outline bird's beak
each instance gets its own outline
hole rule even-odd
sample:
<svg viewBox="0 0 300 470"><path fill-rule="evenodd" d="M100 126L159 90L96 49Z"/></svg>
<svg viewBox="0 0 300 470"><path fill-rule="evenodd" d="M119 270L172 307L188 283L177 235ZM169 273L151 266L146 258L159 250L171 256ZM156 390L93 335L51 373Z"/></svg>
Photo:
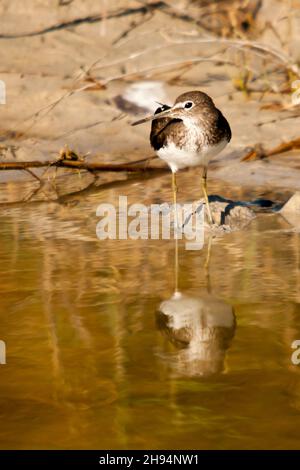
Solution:
<svg viewBox="0 0 300 470"><path fill-rule="evenodd" d="M161 113L154 114L147 116L144 118L134 122L130 125L134 126L145 123L145 122L150 121L161 118L168 117L174 117L174 107L171 108L166 110L161 112Z"/></svg>

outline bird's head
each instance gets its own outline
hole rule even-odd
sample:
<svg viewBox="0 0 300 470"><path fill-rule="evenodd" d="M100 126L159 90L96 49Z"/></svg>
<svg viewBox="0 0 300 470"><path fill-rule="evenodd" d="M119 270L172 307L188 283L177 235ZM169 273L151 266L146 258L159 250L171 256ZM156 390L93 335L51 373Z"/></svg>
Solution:
<svg viewBox="0 0 300 470"><path fill-rule="evenodd" d="M202 92L198 91L193 91L182 94L178 97L172 107L164 106L168 109L161 108L162 110L160 112L156 111L155 114L147 116L144 118L133 123L132 122L132 126L141 124L145 122L167 117L173 119L180 119L193 118L215 108L214 104L211 98L206 94Z"/></svg>

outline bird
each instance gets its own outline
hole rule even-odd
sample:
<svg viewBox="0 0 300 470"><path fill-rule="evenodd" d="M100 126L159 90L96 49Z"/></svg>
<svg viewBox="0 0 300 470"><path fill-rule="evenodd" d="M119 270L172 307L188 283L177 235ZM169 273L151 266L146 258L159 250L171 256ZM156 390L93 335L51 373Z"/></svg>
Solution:
<svg viewBox="0 0 300 470"><path fill-rule="evenodd" d="M226 353L235 334L236 326L236 317L232 306L212 294L200 291L196 296L192 296L188 293L180 292L175 293L172 297L161 302L156 313L156 321L158 327L178 350L173 362L175 369L180 375L197 376L197 375L208 376L224 371Z"/></svg>
<svg viewBox="0 0 300 470"><path fill-rule="evenodd" d="M174 363L175 369L181 375L193 376L198 375L207 376L222 372L224 369L226 353L234 336L236 327L236 319L233 307L213 294L210 273L210 264L212 244L212 234L210 234L204 267L205 271L205 288L201 290L197 289L196 296L178 289L179 273L177 241L175 237L175 286L173 295L160 303L156 313L157 326L175 346L178 350Z"/></svg>
<svg viewBox="0 0 300 470"><path fill-rule="evenodd" d="M202 166L202 188L207 209L208 220L210 225L214 223L209 203L207 191L207 174L209 161L222 151L230 141L232 135L230 125L222 113L215 105L211 97L202 91L188 91L177 97L173 106L162 104L156 109L155 113L132 123L132 127L152 120L150 136L150 144L160 158L166 162L172 171L172 181L173 201L176 210L177 200L177 193L176 174L179 170L190 167Z"/></svg>

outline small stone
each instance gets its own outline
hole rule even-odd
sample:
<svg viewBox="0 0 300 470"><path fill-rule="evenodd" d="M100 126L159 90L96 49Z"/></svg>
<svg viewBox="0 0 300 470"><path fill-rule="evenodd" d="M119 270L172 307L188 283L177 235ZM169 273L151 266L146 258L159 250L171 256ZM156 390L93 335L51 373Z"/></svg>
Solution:
<svg viewBox="0 0 300 470"><path fill-rule="evenodd" d="M211 202L210 206L214 221L218 229L222 228L224 231L228 232L242 229L252 220L256 217L255 212L245 205L241 203L228 200Z"/></svg>
<svg viewBox="0 0 300 470"><path fill-rule="evenodd" d="M286 203L281 209L279 212L284 218L287 222L298 230L300 229L300 192L296 192Z"/></svg>
<svg viewBox="0 0 300 470"><path fill-rule="evenodd" d="M242 229L252 221L256 216L255 212L243 203L225 199L220 197L218 200L210 202L210 207L214 221L212 226L209 224L207 211L204 199L199 200L192 202L192 209L191 216L197 212L200 213L204 208L204 228L214 233L228 233L233 231ZM184 218L181 207L178 211L179 220L182 220L185 226L191 217Z"/></svg>
<svg viewBox="0 0 300 470"><path fill-rule="evenodd" d="M285 204L280 211L280 213L284 214L287 213L293 213L300 214L300 192L296 192Z"/></svg>

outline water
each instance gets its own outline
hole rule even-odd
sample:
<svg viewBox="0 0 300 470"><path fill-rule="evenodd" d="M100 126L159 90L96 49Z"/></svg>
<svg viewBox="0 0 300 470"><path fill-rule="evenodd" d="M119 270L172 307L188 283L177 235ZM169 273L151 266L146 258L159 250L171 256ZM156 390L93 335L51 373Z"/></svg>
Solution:
<svg viewBox="0 0 300 470"><path fill-rule="evenodd" d="M168 449L299 448L298 433L300 422L300 366L291 364L292 342L300 338L299 275L299 235L278 215L260 215L247 229L213 240L209 268L205 269L208 245L201 251L186 251L181 243L179 247L179 288L183 296L173 299L174 277L174 247L172 241L98 241L95 236L97 218L94 211L100 202L116 202L119 194L127 195L130 202L160 202L171 199L169 174L157 179L70 198L64 204L48 203L1 208L0 273L2 293L0 300L0 339L6 341L7 365L0 365L1 384L0 389L0 448L51 448ZM243 192L238 188L224 188L219 182L210 182L210 189L225 196L249 199L262 195L254 191ZM179 183L180 198L195 196L195 185L185 184L192 175L181 175Z"/></svg>

